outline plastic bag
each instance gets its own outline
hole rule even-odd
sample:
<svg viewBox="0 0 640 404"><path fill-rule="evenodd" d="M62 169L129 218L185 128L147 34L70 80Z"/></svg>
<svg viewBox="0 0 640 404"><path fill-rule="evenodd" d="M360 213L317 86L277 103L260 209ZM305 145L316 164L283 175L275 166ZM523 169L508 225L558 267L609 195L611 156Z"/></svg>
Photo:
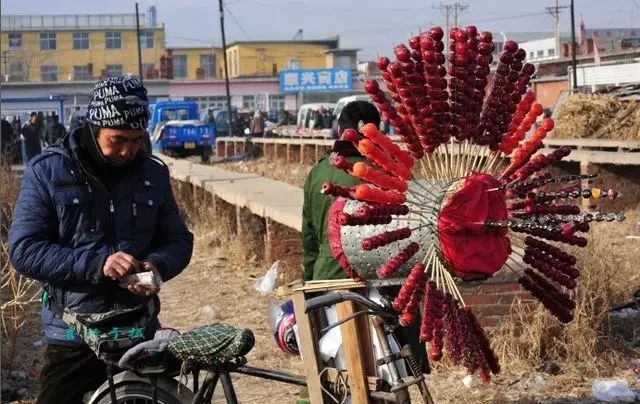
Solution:
<svg viewBox="0 0 640 404"><path fill-rule="evenodd" d="M634 402L638 396L636 393L629 389L627 381L623 379L595 379L592 385L592 393L595 399L607 402Z"/></svg>
<svg viewBox="0 0 640 404"><path fill-rule="evenodd" d="M254 284L254 289L258 291L261 294L266 296L272 293L275 287L278 271L279 261L275 261L271 266L269 270L265 274L265 275L257 279Z"/></svg>

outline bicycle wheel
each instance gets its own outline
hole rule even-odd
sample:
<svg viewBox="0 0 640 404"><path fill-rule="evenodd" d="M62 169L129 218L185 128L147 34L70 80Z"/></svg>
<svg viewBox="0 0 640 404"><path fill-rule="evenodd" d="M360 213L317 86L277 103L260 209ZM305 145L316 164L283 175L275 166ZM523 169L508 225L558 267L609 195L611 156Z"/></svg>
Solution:
<svg viewBox="0 0 640 404"><path fill-rule="evenodd" d="M115 388L117 404L152 404L152 394L153 388L151 384L139 382L120 385ZM158 386L157 395L157 400L158 404L182 404L184 401L174 392L169 392L159 387ZM112 404L111 398L109 393L107 390L97 402L96 400L96 404Z"/></svg>

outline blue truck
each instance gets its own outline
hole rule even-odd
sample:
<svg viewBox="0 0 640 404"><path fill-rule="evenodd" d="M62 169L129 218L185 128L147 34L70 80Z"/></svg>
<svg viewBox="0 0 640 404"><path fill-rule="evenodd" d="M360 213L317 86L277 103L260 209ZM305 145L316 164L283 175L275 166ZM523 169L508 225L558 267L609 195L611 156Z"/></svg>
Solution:
<svg viewBox="0 0 640 404"><path fill-rule="evenodd" d="M199 115L197 102L187 101L163 101L155 104L151 107L151 117L148 130L151 140L153 150L172 156L183 157L194 155L199 155L202 162L208 162L215 144L216 131L214 124L201 121Z"/></svg>

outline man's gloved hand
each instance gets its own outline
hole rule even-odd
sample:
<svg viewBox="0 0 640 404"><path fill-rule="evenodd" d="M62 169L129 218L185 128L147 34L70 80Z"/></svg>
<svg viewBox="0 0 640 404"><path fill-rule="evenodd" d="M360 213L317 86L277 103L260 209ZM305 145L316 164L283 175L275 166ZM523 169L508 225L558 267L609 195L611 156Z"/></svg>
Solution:
<svg viewBox="0 0 640 404"><path fill-rule="evenodd" d="M115 280L120 280L128 275L141 271L142 265L135 257L123 252L116 252L108 257L103 267L102 271L105 276Z"/></svg>

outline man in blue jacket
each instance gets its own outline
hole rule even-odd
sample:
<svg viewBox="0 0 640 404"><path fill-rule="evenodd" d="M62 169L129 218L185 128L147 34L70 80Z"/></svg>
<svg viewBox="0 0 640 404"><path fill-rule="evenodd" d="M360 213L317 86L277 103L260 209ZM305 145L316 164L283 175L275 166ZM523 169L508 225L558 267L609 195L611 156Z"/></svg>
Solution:
<svg viewBox="0 0 640 404"><path fill-rule="evenodd" d="M10 258L17 271L44 284L49 296L42 309L42 321L46 346L38 403L80 403L85 393L95 389L106 379L105 366L77 334L50 309L52 303L78 313L99 313L138 306L148 302L159 291L134 283L122 283L131 274L148 271L166 281L178 275L190 261L193 245L193 237L180 216L174 200L167 167L140 150L149 116L147 93L137 78L126 76L105 79L96 84L87 114L87 122L66 137L60 146L51 147L32 159L26 168L9 235Z"/></svg>

